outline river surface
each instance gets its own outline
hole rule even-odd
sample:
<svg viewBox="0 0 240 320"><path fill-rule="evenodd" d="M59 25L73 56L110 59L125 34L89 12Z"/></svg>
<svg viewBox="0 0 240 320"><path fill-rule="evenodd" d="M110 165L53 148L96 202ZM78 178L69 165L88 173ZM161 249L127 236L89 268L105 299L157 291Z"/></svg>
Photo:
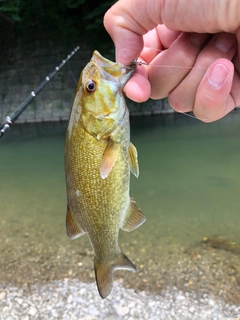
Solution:
<svg viewBox="0 0 240 320"><path fill-rule="evenodd" d="M219 286L215 281L218 276L211 274L205 278L205 289L219 292L222 285L232 281L230 290L239 292L240 272L239 255L223 248L203 248L201 244L203 237L222 237L230 243L240 244L240 111L235 111L217 123L205 124L180 114L151 117L136 117L131 119L131 140L138 149L140 170L139 178L131 177L131 195L147 217L147 221L138 229L130 233L121 232L119 241L124 251L140 270L137 275L124 271L120 272L127 287L137 286L138 290L159 291L168 285L199 289L204 268L197 277L189 266L193 260L195 269L204 261L203 265L213 266L217 271L222 270L219 277L231 277L225 281L219 279ZM80 278L84 281L94 281L92 251L86 236L73 241L68 240L65 231L66 197L64 175L64 142L66 123L42 123L27 125L15 125L0 141L0 252L1 256L0 269L0 282L33 283L67 277ZM229 275L227 270L231 267L225 265L225 260L235 271ZM179 271L180 277L175 275ZM229 290L224 287L225 293ZM185 272L185 278L181 276ZM86 272L89 276L83 276Z"/></svg>

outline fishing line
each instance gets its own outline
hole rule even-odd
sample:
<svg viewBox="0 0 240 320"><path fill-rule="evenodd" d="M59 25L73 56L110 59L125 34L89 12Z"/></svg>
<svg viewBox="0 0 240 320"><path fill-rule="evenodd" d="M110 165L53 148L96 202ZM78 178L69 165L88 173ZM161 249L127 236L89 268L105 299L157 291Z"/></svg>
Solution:
<svg viewBox="0 0 240 320"><path fill-rule="evenodd" d="M10 116L6 116L5 120L0 126L0 138L4 135L7 130L9 129L24 111L27 107L32 101L39 93L51 79L72 57L80 48L78 45L66 58L66 59L62 60L61 64L55 67L55 70L47 76L45 78L43 82L33 91L32 90L30 94L25 101L23 101L20 105Z"/></svg>
<svg viewBox="0 0 240 320"><path fill-rule="evenodd" d="M156 66L153 64L149 64L145 62L141 61L134 60L133 59L132 64L134 64L141 66L144 65L149 66L149 65L153 66L151 65ZM199 120L198 118L193 115L187 114L189 113L182 112L178 112L176 113L182 114L191 118L196 119L194 120ZM177 66L165 66L167 65L162 66L158 65L160 67L173 67L180 68ZM207 69L205 68L200 68L205 70ZM192 67L185 67L188 68L194 68Z"/></svg>
<svg viewBox="0 0 240 320"><path fill-rule="evenodd" d="M177 113L179 113L194 119L200 121L198 118L193 115L187 114L189 113L181 112L183 113L179 112Z"/></svg>
<svg viewBox="0 0 240 320"><path fill-rule="evenodd" d="M145 66L152 66L160 68L170 68L183 69L187 69L192 70L190 69L201 70L207 70L207 68L206 67L186 66L168 65L164 65L156 64L149 62L151 63L144 62L146 61L137 60L133 60L132 63L140 66L144 65ZM193 115L183 112L176 112L182 114L189 117L200 121L198 118ZM165 51L166 50L162 50L152 47L150 47L146 46L145 48L157 51L160 53Z"/></svg>
<svg viewBox="0 0 240 320"><path fill-rule="evenodd" d="M207 68L205 67L193 67L195 66L191 67L185 66L169 65L163 65L159 64L147 63L143 61L134 60L133 59L132 64L136 64L140 66L144 65L145 66L152 66L162 68L171 68L186 69L190 69L203 70L207 70Z"/></svg>
<svg viewBox="0 0 240 320"><path fill-rule="evenodd" d="M201 67L190 67L184 66L168 65L161 65L153 64L149 63L151 64L144 63L140 61L142 66L142 64L143 64L147 66L152 66L160 68L170 68L185 69L190 69L203 70L207 70L207 68Z"/></svg>
<svg viewBox="0 0 240 320"><path fill-rule="evenodd" d="M143 65L148 66L152 66L162 68L171 68L188 69L205 70L207 70L207 68L205 67L186 66L168 65L163 65L151 63L149 63L139 60L133 60L133 63L138 64L139 66ZM153 50L158 51L158 53L161 53L165 51L166 50L162 50L155 48L146 46L145 48Z"/></svg>

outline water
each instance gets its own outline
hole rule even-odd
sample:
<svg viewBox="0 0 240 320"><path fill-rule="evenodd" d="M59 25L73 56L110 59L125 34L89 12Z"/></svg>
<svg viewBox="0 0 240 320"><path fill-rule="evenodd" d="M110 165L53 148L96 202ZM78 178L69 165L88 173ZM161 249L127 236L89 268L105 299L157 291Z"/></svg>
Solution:
<svg viewBox="0 0 240 320"><path fill-rule="evenodd" d="M182 115L167 115L163 117L132 118L131 123L132 141L137 148L139 153L140 175L138 179L132 176L131 185L131 194L147 218L147 222L135 231L130 233L121 232L120 241L124 251L138 266L140 271L133 277L131 273L124 271L120 273L127 286L143 290L155 291L162 290L166 285L191 286L197 291L202 280L191 271L201 263L194 260L199 255L206 266L216 258L224 275L228 277L225 261L230 264L240 273L239 257L229 251L213 249L202 249L201 240L204 236L221 236L240 244L239 219L239 201L240 179L239 174L240 152L240 112L235 112L215 123L205 124ZM64 141L66 122L58 124L43 124L13 127L0 142L0 181L1 185L0 200L0 252L1 256L0 273L0 282L33 283L66 277L77 277L85 281L94 281L92 251L86 236L74 241L68 240L65 231L65 220L66 200L64 174ZM207 290L217 291L221 285L232 281L219 279L219 287L212 273L205 281ZM190 277L175 276L182 264ZM239 290L237 276L229 290ZM195 267L188 267L193 262Z"/></svg>
<svg viewBox="0 0 240 320"><path fill-rule="evenodd" d="M139 118L138 128L133 128L133 142L138 147L140 166L140 180L132 179L132 192L139 205L148 217L147 227L152 238L170 236L178 243L185 245L191 242L198 241L205 235L221 235L239 242L240 241L239 222L239 205L238 201L240 186L238 171L240 156L240 142L239 138L240 126L240 113L230 115L226 118L218 122L210 124L200 123L193 119L187 119L180 115L176 118L167 116L169 123L159 123L159 119L154 120L146 118L143 124Z"/></svg>

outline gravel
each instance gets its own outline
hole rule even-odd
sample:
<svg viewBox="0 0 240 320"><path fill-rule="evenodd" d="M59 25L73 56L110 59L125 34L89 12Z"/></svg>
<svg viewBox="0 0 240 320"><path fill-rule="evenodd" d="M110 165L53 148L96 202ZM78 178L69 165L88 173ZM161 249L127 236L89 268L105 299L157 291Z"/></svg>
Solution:
<svg viewBox="0 0 240 320"><path fill-rule="evenodd" d="M25 320L44 319L89 320L101 319L108 320L131 320L135 319L144 320L174 319L193 320L203 320L240 319L240 305L227 304L217 298L212 298L206 293L199 297L195 292L183 292L175 287L162 291L161 294L150 295L143 291L138 293L131 289L125 289L120 282L114 282L114 288L112 294L103 301L99 296L95 284L91 283L84 283L77 280L56 280L44 285L35 284L30 287L26 287L0 286L0 320Z"/></svg>

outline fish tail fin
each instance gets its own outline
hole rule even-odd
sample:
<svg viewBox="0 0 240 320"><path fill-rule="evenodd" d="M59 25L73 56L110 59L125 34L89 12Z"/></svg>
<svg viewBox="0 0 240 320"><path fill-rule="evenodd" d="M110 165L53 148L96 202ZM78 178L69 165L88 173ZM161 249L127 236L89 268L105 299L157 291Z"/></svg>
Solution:
<svg viewBox="0 0 240 320"><path fill-rule="evenodd" d="M102 299L104 299L111 293L113 285L113 274L115 270L117 270L122 269L131 271L136 272L137 270L134 264L130 261L126 255L121 252L113 261L99 262L97 260L95 256L94 261L95 276L98 289L100 295Z"/></svg>

